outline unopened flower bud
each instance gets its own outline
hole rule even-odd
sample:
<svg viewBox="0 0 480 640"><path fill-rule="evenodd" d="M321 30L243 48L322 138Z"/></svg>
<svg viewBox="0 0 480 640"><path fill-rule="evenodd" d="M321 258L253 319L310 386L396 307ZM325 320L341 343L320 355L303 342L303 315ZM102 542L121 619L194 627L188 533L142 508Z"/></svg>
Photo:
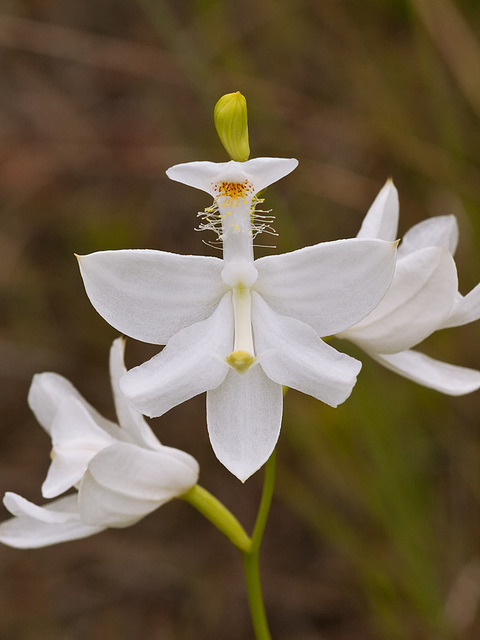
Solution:
<svg viewBox="0 0 480 640"><path fill-rule="evenodd" d="M225 149L232 160L239 162L244 162L248 160L250 153L248 132L247 111L247 106L245 97L238 91L237 92L226 94L219 99L214 108L214 119L216 130Z"/></svg>

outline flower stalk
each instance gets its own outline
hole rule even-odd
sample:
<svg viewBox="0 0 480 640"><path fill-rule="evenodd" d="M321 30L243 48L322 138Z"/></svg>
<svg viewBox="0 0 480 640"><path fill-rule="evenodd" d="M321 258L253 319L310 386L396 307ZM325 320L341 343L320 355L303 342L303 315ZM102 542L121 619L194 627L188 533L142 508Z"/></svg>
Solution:
<svg viewBox="0 0 480 640"><path fill-rule="evenodd" d="M266 616L260 579L259 562L260 549L273 495L275 476L275 451L266 463L263 492L252 536L250 538L233 514L216 498L203 487L196 485L180 497L194 507L230 540L242 552L247 591L252 622L254 628L256 640L270 640L271 637Z"/></svg>
<svg viewBox="0 0 480 640"><path fill-rule="evenodd" d="M251 546L251 540L243 528L235 517L218 499L205 489L197 484L180 497L196 509L220 531L242 552L248 552Z"/></svg>
<svg viewBox="0 0 480 640"><path fill-rule="evenodd" d="M263 491L249 550L242 553L251 616L255 634L257 640L270 640L271 637L266 616L260 580L259 563L259 554L272 500L275 480L275 455L275 450L266 464Z"/></svg>

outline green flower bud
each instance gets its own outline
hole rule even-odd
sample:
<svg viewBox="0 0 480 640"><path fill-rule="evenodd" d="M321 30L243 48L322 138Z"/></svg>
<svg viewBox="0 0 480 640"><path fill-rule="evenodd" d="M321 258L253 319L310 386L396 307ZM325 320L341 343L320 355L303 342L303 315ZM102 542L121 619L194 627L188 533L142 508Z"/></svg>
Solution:
<svg viewBox="0 0 480 640"><path fill-rule="evenodd" d="M238 91L237 92L226 94L219 99L214 108L214 121L217 132L224 147L231 159L240 162L244 162L248 160L250 153L248 132L247 111L247 105L245 97Z"/></svg>

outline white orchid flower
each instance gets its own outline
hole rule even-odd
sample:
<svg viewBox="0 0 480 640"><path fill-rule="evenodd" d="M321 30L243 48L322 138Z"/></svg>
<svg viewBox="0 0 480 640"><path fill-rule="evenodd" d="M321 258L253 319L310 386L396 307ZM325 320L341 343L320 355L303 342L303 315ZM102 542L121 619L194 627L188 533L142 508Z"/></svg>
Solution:
<svg viewBox="0 0 480 640"><path fill-rule="evenodd" d="M54 373L44 373L34 376L28 397L29 405L42 426L52 438L52 462L41 491L45 498L54 498L74 486L79 493L56 499L41 508L20 496L9 492L5 495L4 504L14 517L0 525L0 542L14 547L25 548L39 547L93 535L109 527L124 527L133 524L166 502L185 493L197 483L199 470L197 461L185 452L161 445L142 416L129 405L119 387L119 380L126 371L123 361L124 340L118 339L113 342L110 354L110 371L118 424L104 418L84 399L68 380Z"/></svg>
<svg viewBox="0 0 480 640"><path fill-rule="evenodd" d="M337 335L356 344L374 359L389 369L420 384L451 395L461 395L480 389L480 372L475 370L442 362L411 349L439 329L467 324L480 318L480 284L464 297L458 291L457 269L453 258L458 242L458 225L454 215L446 215L427 219L411 228L404 236L400 246L394 275L390 289L377 307L359 323ZM365 217L357 237L362 238L372 237L390 240L397 236L399 206L397 190L390 179L381 190Z"/></svg>
<svg viewBox="0 0 480 640"><path fill-rule="evenodd" d="M225 163L198 162L176 165L166 172L171 179L205 191L214 197L214 206L206 210L201 228L216 230L223 245L223 258L181 255L151 250L126 250L98 252L78 258L88 297L98 312L119 331L134 338L167 347L153 359L129 371L120 384L126 396L144 415L157 416L195 395L207 391L207 421L210 440L218 459L243 482L267 460L276 445L282 417L282 384L308 394L335 407L350 395L362 364L324 343L320 337L343 330L358 322L376 306L388 288L394 268L396 244L375 239L352 239L320 244L286 254L253 259L253 239L271 220L255 210L258 192L291 172L298 164L295 159L259 158L240 163L233 161Z"/></svg>

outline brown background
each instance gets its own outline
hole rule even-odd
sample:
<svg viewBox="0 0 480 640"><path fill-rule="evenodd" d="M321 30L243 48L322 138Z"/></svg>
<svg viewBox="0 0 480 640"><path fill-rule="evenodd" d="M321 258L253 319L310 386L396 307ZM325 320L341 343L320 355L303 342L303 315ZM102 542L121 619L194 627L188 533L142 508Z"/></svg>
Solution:
<svg viewBox="0 0 480 640"><path fill-rule="evenodd" d="M210 204L206 195L168 181L163 171L174 163L195 160L226 161L212 124L213 106L221 94L240 89L248 99L252 155L297 156L301 165L292 175L268 191L267 207L275 209L278 252L355 234L366 210L387 177L392 175L401 195L401 232L427 216L456 213L462 232L457 258L462 294L478 283L480 272L480 5L474 0L236 0L81 0L3 0L0 21L0 491L13 490L41 504L40 486L48 467L50 442L27 408L26 397L32 374L52 369L68 377L99 411L114 418L107 373L108 349L116 334L92 309L84 293L73 254L113 248L154 248L183 253L210 253L194 230L197 211ZM477 608L480 590L480 393L452 400L397 377L367 360L352 397L336 411L295 392L288 392L278 458L278 485L263 548L262 565L266 603L274 639L368 640L478 638L480 623ZM0 638L7 640L224 640L252 638L239 554L187 504L172 502L134 527L37 551L0 550ZM205 433L205 398L199 397L153 422L161 441L189 451L201 462L201 483L231 507L248 529L252 526L261 488L261 472L243 486L215 460ZM480 367L478 324L436 335L425 343L424 352L457 364ZM142 361L156 349L131 342L128 347L128 365ZM337 346L360 357L349 344Z"/></svg>

